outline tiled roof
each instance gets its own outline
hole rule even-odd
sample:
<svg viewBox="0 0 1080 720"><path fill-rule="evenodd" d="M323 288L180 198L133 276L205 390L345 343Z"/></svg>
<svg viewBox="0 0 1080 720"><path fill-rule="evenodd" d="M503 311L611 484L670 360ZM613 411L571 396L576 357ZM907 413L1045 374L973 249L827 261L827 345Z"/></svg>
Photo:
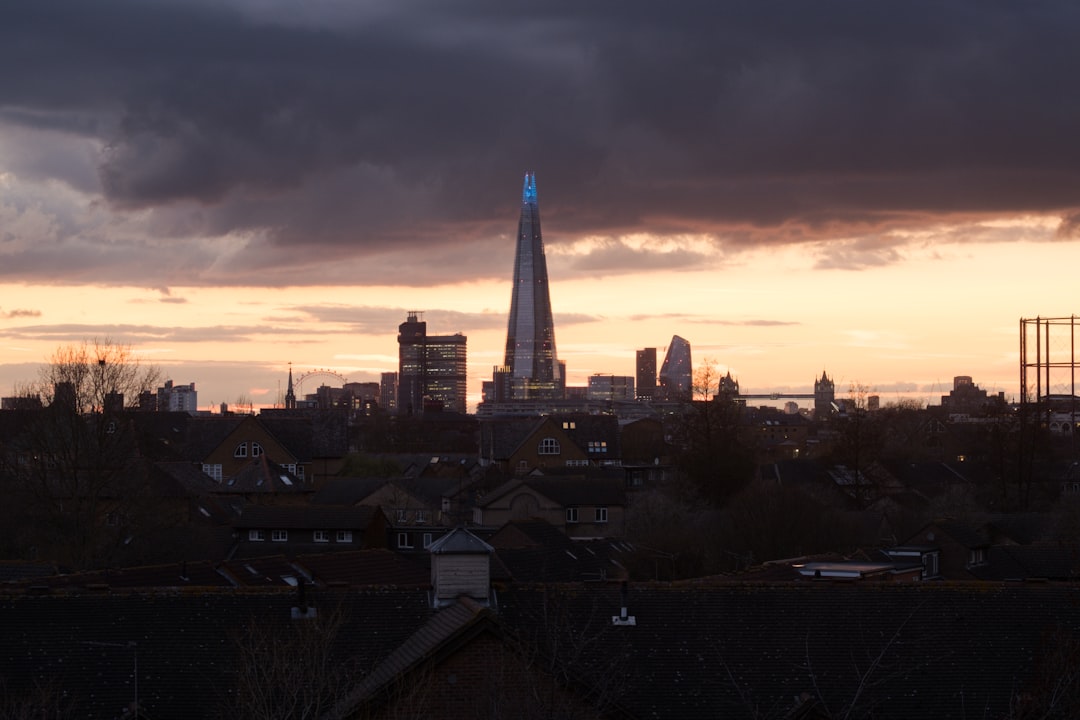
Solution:
<svg viewBox="0 0 1080 720"><path fill-rule="evenodd" d="M379 511L376 507L366 506L267 505L248 505L235 523L236 528L247 529L349 529L353 530L366 528L374 516Z"/></svg>
<svg viewBox="0 0 1080 720"><path fill-rule="evenodd" d="M299 479L295 475L271 460L264 454L251 460L235 474L219 484L215 484L215 492L222 494L259 494L308 493L313 492L313 488L309 482Z"/></svg>
<svg viewBox="0 0 1080 720"><path fill-rule="evenodd" d="M344 623L332 649L336 666L355 667L350 706L393 683L402 673L473 637L472 629L505 628L514 637L541 642L554 637L561 643L540 649L573 680L617 691L617 712L623 717L679 720L722 717L782 716L809 696L834 716L889 718L953 718L1005 716L1032 684L1033 676L1055 651L1055 643L1080 634L1076 587L1062 585L737 583L631 584L624 600L618 584L508 585L499 589L497 615L465 601L432 614L426 590L354 589L347 592L311 591L308 596L321 615L339 608ZM146 716L161 719L223 716L238 665L237 631L253 621L268 627L289 622L296 592L247 589L238 591L0 596L0 674L9 693L45 683L61 689L73 700L75 717L116 718L133 697L133 664L137 653L140 704ZM619 626L610 621L624 606L635 623Z"/></svg>
<svg viewBox="0 0 1080 720"><path fill-rule="evenodd" d="M356 505L376 491L392 481L386 478L366 477L342 477L328 479L316 492L312 499L313 504L328 505Z"/></svg>

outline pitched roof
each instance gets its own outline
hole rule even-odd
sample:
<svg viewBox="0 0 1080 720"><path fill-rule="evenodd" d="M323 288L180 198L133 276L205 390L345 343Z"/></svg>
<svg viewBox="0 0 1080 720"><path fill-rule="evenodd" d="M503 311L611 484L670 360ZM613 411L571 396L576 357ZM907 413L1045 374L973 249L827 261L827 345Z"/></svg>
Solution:
<svg viewBox="0 0 1080 720"><path fill-rule="evenodd" d="M242 529L342 529L353 530L366 528L379 510L371 506L248 505L235 522L235 527Z"/></svg>

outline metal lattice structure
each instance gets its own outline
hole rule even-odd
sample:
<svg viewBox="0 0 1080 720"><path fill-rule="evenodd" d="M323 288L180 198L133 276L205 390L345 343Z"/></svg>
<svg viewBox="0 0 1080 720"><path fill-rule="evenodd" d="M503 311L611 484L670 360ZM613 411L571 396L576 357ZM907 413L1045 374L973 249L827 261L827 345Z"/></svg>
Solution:
<svg viewBox="0 0 1080 720"><path fill-rule="evenodd" d="M1077 405L1077 341L1078 318L1074 315L1066 317L1020 319L1020 386L1022 403L1041 405L1055 400L1066 402L1074 409Z"/></svg>

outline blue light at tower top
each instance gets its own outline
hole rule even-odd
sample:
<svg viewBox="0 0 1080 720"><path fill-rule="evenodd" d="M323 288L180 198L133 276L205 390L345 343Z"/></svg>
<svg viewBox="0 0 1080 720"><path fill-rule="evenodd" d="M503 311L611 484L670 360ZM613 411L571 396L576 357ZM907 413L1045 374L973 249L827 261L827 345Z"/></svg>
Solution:
<svg viewBox="0 0 1080 720"><path fill-rule="evenodd" d="M537 192L535 178L535 174L527 172L525 174L523 192L523 203L537 203Z"/></svg>

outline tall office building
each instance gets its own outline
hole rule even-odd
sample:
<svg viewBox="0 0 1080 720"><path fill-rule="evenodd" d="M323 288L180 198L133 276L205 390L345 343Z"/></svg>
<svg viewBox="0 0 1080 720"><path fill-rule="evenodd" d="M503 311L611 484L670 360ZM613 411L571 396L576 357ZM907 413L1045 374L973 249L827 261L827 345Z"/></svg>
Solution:
<svg viewBox="0 0 1080 720"><path fill-rule="evenodd" d="M636 350L636 393L637 399L650 400L655 396L657 375L657 352L655 347Z"/></svg>
<svg viewBox="0 0 1080 720"><path fill-rule="evenodd" d="M503 387L511 400L563 397L565 385L564 369L557 358L547 270L541 231L535 174L525 173L521 211L518 230L511 306L508 326L504 366L495 370L495 385Z"/></svg>
<svg viewBox="0 0 1080 720"><path fill-rule="evenodd" d="M659 375L660 392L664 399L671 401L691 401L693 396L692 383L692 368L690 343L679 335L674 335L668 347Z"/></svg>
<svg viewBox="0 0 1080 720"><path fill-rule="evenodd" d="M467 361L466 336L460 334L441 336L427 336L426 322L419 318L419 313L410 310L405 323L399 325L399 360L397 413L402 414L419 414L429 409L444 409L462 413L466 413L467 383Z"/></svg>
<svg viewBox="0 0 1080 720"><path fill-rule="evenodd" d="M380 376L380 386L379 401L382 408L392 414L396 413L398 397L398 372L383 372Z"/></svg>

